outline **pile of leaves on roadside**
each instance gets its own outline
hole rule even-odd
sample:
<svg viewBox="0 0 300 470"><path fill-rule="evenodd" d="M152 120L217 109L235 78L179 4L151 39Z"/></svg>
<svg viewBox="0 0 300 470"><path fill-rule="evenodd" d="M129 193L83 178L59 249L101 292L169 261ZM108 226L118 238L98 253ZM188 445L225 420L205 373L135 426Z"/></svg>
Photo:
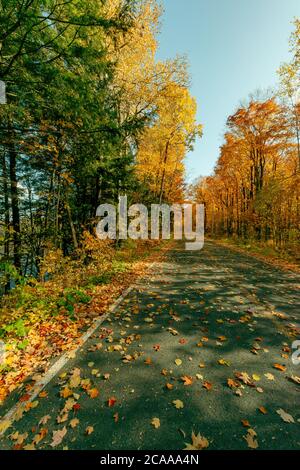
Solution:
<svg viewBox="0 0 300 470"><path fill-rule="evenodd" d="M88 236L80 261L63 257L59 250L49 250L41 269L42 280L34 280L18 286L2 299L0 322L0 340L2 346L0 368L0 405L11 392L20 387L25 379L35 372L43 373L49 368L50 360L64 352L72 350L78 343L83 332L89 327L93 320L106 312L108 307L136 278L145 272L149 263L164 256L168 245L159 248L158 242L135 242L133 247L129 244L118 250L114 250L111 246L101 245L102 250L99 249L99 241ZM46 282L46 273L49 278Z"/></svg>

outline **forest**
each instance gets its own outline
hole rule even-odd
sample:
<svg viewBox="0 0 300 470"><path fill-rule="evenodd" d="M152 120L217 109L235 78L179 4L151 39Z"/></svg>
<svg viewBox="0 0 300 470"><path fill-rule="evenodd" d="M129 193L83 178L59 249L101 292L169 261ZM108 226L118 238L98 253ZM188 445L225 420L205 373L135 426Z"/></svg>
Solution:
<svg viewBox="0 0 300 470"><path fill-rule="evenodd" d="M3 290L9 290L11 277L39 277L41 264L47 253L60 252L62 256L73 254L83 246L85 238L94 233L96 209L100 203L117 203L119 195L126 194L130 203L141 201L145 203L182 200L184 196L184 158L197 135L201 135L201 127L196 121L196 103L189 91L189 74L186 59L180 56L163 62L156 60L157 37L162 9L156 0L97 0L92 3L55 0L7 0L2 3L0 18L1 23L0 80L6 85L6 104L0 106L0 149L1 153L0 206L0 224L1 282Z"/></svg>
<svg viewBox="0 0 300 470"><path fill-rule="evenodd" d="M222 450L299 450L300 322L299 312L300 212L300 18L291 21L295 0L225 0L0 0L0 450L91 450L90 454L74 453L74 459L92 467L99 464L104 448L109 460L117 449L124 465L127 449L140 450L140 464L152 449L157 460L160 450L174 451L177 463L190 463L189 454L200 463L199 454L179 453L183 451ZM278 64L277 87L258 90L238 104L237 81L244 76L244 90L264 73L269 81L274 69L247 62L252 81L248 82L236 58L276 52L273 41L291 33L289 56L286 43L286 62ZM125 203L145 208L144 237L124 236L132 216ZM229 106L223 101L217 114L213 100L219 98L227 76ZM195 228L186 214L200 216L196 242L188 238ZM205 139L216 147L213 155L198 151ZM53 454L61 465L73 463L67 452ZM110 232L107 207L113 208L112 239L105 236ZM212 173L200 174L206 163L212 163ZM220 115L223 125L218 143L213 128L220 130ZM191 171L192 156L199 167ZM274 28L279 19L282 36ZM188 49L188 56L175 51ZM177 235L184 228L185 239Z"/></svg>
<svg viewBox="0 0 300 470"><path fill-rule="evenodd" d="M227 120L223 144L220 149L220 153L213 175L199 179L193 189L197 201L206 204L206 233L213 238L225 237L247 243L252 242L272 247L278 252L284 252L299 259L300 188L300 101L299 97L300 59L300 22L297 18L294 23L294 30L290 42L292 57L291 61L281 65L278 71L279 83L278 89L266 92L264 97L253 96L239 107ZM261 91L258 95L264 95Z"/></svg>

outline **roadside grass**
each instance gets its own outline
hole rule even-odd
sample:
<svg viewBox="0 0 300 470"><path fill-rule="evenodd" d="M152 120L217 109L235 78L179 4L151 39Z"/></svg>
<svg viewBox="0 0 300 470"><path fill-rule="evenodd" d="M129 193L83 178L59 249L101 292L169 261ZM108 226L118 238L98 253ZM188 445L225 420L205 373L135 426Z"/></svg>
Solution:
<svg viewBox="0 0 300 470"><path fill-rule="evenodd" d="M226 246L230 248L241 250L241 251L277 266L297 271L300 270L300 260L299 253L297 256L297 250L290 250L278 249L273 245L269 243L265 242L259 242L255 240L243 240L236 238L210 238L214 242Z"/></svg>
<svg viewBox="0 0 300 470"><path fill-rule="evenodd" d="M149 263L163 255L170 245L170 242L138 241L127 240L118 249L102 247L102 251L96 251L97 245L91 247L91 243L78 259L62 258L56 253L51 252L48 260L45 260L44 276L40 280L30 279L17 285L8 295L2 297L0 305L0 339L5 345L4 359L0 365L0 405L7 395L21 385L23 381L38 368L42 371L47 369L50 360L61 353L72 349L78 342L78 338L90 325L93 320L105 313L110 304L139 276L143 274ZM87 251L89 259L85 260Z"/></svg>

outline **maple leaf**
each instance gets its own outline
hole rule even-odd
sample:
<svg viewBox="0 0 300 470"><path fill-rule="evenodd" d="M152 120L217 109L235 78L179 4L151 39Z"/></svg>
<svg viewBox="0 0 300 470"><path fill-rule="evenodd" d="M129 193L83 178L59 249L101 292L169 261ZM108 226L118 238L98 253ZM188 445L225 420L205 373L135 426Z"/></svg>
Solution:
<svg viewBox="0 0 300 470"><path fill-rule="evenodd" d="M257 409L263 414L267 414L267 411L265 407L262 406Z"/></svg>
<svg viewBox="0 0 300 470"><path fill-rule="evenodd" d="M174 386L173 384L168 383L167 382L165 386L168 390L172 390Z"/></svg>
<svg viewBox="0 0 300 470"><path fill-rule="evenodd" d="M69 425L73 428L75 428L79 423L79 419L75 418L74 418L70 421Z"/></svg>
<svg viewBox="0 0 300 470"><path fill-rule="evenodd" d="M56 420L59 424L67 421L68 419L68 413L64 413L64 414L58 416Z"/></svg>
<svg viewBox="0 0 300 470"><path fill-rule="evenodd" d="M185 443L186 445L187 446L183 449L186 450L202 450L208 447L209 447L209 443L208 439L200 435L200 433L199 432L196 436L194 432L192 432L191 439L191 444Z"/></svg>
<svg viewBox="0 0 300 470"><path fill-rule="evenodd" d="M246 372L236 372L235 375L236 379L237 378L245 384L249 386L255 386L251 380L249 376Z"/></svg>
<svg viewBox="0 0 300 470"><path fill-rule="evenodd" d="M181 378L184 383L185 386L192 385L193 383L193 378L190 376L182 376Z"/></svg>
<svg viewBox="0 0 300 470"><path fill-rule="evenodd" d="M156 417L154 417L151 422L151 424L155 427L153 428L158 429L160 426L160 419Z"/></svg>
<svg viewBox="0 0 300 470"><path fill-rule="evenodd" d="M182 401L178 399L177 400L173 400L172 402L174 405L176 409L180 409L184 407L184 405Z"/></svg>
<svg viewBox="0 0 300 470"><path fill-rule="evenodd" d="M278 409L280 410L276 410L276 413L281 417L283 421L289 423L293 423L295 422L293 416L292 416L286 412L282 409Z"/></svg>
<svg viewBox="0 0 300 470"><path fill-rule="evenodd" d="M21 402L25 402L28 401L31 397L31 395L30 394L26 394L22 396L19 398L20 403Z"/></svg>
<svg viewBox="0 0 300 470"><path fill-rule="evenodd" d="M258 442L256 438L256 434L255 431L250 428L251 429L248 429L247 434L248 435L244 436L244 440L245 439L247 443L249 448L255 449L258 448Z"/></svg>
<svg viewBox="0 0 300 470"><path fill-rule="evenodd" d="M93 426L88 426L85 431L86 434L89 435L93 433L94 431L94 430Z"/></svg>
<svg viewBox="0 0 300 470"><path fill-rule="evenodd" d="M250 424L248 420L241 420L241 422L243 426L248 428L249 427L250 429Z"/></svg>
<svg viewBox="0 0 300 470"><path fill-rule="evenodd" d="M32 443L35 444L37 444L43 440L48 433L48 430L45 428L41 428L40 432L34 436Z"/></svg>
<svg viewBox="0 0 300 470"><path fill-rule="evenodd" d="M253 380L256 381L260 381L260 376L256 374L253 374L252 377Z"/></svg>
<svg viewBox="0 0 300 470"><path fill-rule="evenodd" d="M230 378L228 378L227 381L228 386L231 388L238 388L240 386L239 382L236 381Z"/></svg>
<svg viewBox="0 0 300 470"><path fill-rule="evenodd" d="M67 387L64 387L60 392L60 396L64 398L67 398L73 395L73 393L71 389Z"/></svg>
<svg viewBox="0 0 300 470"><path fill-rule="evenodd" d="M265 373L267 374L264 374L267 379L271 381L274 381L275 379L274 375L270 373Z"/></svg>
<svg viewBox="0 0 300 470"><path fill-rule="evenodd" d="M299 376L295 376L291 375L293 376L289 377L289 380L292 381L292 382L297 384L300 385L300 378Z"/></svg>
<svg viewBox="0 0 300 470"><path fill-rule="evenodd" d="M280 371L284 371L286 370L286 366L276 363L273 365L274 368L280 370Z"/></svg>
<svg viewBox="0 0 300 470"><path fill-rule="evenodd" d="M50 445L51 447L55 447L59 445L62 441L65 435L67 434L67 429L65 425L61 430L53 431L52 441Z"/></svg>
<svg viewBox="0 0 300 470"><path fill-rule="evenodd" d="M51 416L50 415L46 415L42 417L39 422L39 426L42 425L46 425L47 423L51 418Z"/></svg>
<svg viewBox="0 0 300 470"><path fill-rule="evenodd" d="M219 338L218 339L223 342L227 340L226 336L221 335L217 337Z"/></svg>
<svg viewBox="0 0 300 470"><path fill-rule="evenodd" d="M229 366L230 366L230 363L223 359L219 359L218 362L220 365Z"/></svg>
<svg viewBox="0 0 300 470"><path fill-rule="evenodd" d="M205 381L202 386L204 386L202 387L208 390L211 390L212 388L212 383L211 383L207 381Z"/></svg>
<svg viewBox="0 0 300 470"><path fill-rule="evenodd" d="M75 368L72 373L72 375L69 382L70 388L74 388L78 387L81 381L80 374L81 372L79 368Z"/></svg>
<svg viewBox="0 0 300 470"><path fill-rule="evenodd" d="M94 399L95 398L99 395L99 392L97 388L94 388L87 391L87 392L90 397L90 398Z"/></svg>
<svg viewBox="0 0 300 470"><path fill-rule="evenodd" d="M110 397L108 400L108 405L109 407L113 407L115 404L117 400L115 397Z"/></svg>

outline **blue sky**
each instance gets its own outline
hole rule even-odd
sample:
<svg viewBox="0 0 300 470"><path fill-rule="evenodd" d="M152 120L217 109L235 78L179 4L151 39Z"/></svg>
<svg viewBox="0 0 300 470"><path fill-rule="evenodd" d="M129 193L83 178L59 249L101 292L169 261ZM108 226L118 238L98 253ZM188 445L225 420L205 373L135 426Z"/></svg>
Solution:
<svg viewBox="0 0 300 470"><path fill-rule="evenodd" d="M264 90L276 86L278 78L276 72L280 64L289 59L289 36L293 29L293 18L300 15L300 0L163 0L165 11L162 21L162 30L159 39L160 45L158 53L158 59L173 57L177 54L188 54L192 84L191 93L196 97L198 105L198 119L204 126L204 134L201 140L197 141L194 151L188 155L186 163L188 180L211 173L217 160L227 116L233 113L241 101L260 88Z"/></svg>

